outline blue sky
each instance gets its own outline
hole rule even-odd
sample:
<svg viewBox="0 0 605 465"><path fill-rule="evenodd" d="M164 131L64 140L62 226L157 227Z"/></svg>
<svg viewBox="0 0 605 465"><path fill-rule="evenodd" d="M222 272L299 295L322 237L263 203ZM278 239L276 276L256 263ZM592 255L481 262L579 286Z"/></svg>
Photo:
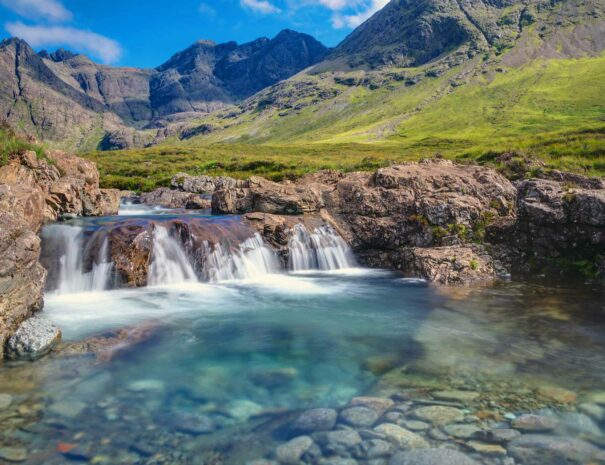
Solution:
<svg viewBox="0 0 605 465"><path fill-rule="evenodd" d="M108 0L99 1L83 0L0 0L0 33L3 38L17 36L27 41L37 50L44 49L53 50L60 47L87 54L96 61L109 64L142 67L155 67L197 40L208 39L218 42L233 40L242 43L262 36L273 37L281 30L287 28L310 34L330 47L336 45L354 28L386 4L388 0L135 0L128 1Z"/></svg>

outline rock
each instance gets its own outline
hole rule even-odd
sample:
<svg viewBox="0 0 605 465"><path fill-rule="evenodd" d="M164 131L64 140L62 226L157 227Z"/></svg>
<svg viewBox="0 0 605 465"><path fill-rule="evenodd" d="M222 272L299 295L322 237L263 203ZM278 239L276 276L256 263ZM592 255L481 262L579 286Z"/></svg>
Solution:
<svg viewBox="0 0 605 465"><path fill-rule="evenodd" d="M351 407L341 411L340 416L341 421L351 426L359 428L360 427L370 427L378 420L379 416L378 412L368 407L359 406L357 407Z"/></svg>
<svg viewBox="0 0 605 465"><path fill-rule="evenodd" d="M394 406L395 404L393 400L387 398L371 397L355 397L349 402L349 406L354 407L360 406L369 408L381 414Z"/></svg>
<svg viewBox="0 0 605 465"><path fill-rule="evenodd" d="M429 444L420 436L399 426L392 424L384 423L374 428L374 431L385 435L387 439L397 447L404 449L415 449L428 448Z"/></svg>
<svg viewBox="0 0 605 465"><path fill-rule="evenodd" d="M196 436L199 435L212 433L216 428L216 426L211 418L205 415L193 413L178 413L173 416L170 414L168 420L175 430L188 434Z"/></svg>
<svg viewBox="0 0 605 465"><path fill-rule="evenodd" d="M11 395L9 394L4 393L0 393L0 410L3 410L7 408L11 405L13 399Z"/></svg>
<svg viewBox="0 0 605 465"><path fill-rule="evenodd" d="M321 447L327 454L344 454L348 453L348 450L362 442L362 439L358 432L351 430L337 430L333 431L315 433L311 436Z"/></svg>
<svg viewBox="0 0 605 465"><path fill-rule="evenodd" d="M572 412L562 412L558 417L560 420L560 424L557 429L557 433L567 436L576 436L579 434L588 434L597 436L601 435L601 428L587 415L582 413Z"/></svg>
<svg viewBox="0 0 605 465"><path fill-rule="evenodd" d="M416 409L412 412L415 417L421 420L426 421L438 426L462 421L464 418L464 414L461 410L452 407L438 406L429 406L425 407L421 407Z"/></svg>
<svg viewBox="0 0 605 465"><path fill-rule="evenodd" d="M61 333L60 329L48 320L39 316L35 316L23 322L16 331L10 338L7 345L7 356L14 360L20 359L35 360L49 353L57 344L61 339Z"/></svg>
<svg viewBox="0 0 605 465"><path fill-rule="evenodd" d="M577 394L572 391L557 387L547 386L541 386L536 391L538 395L547 399L552 400L559 403L564 404L574 403L577 399Z"/></svg>
<svg viewBox="0 0 605 465"><path fill-rule="evenodd" d="M593 392L587 395L586 397L586 401L589 402L604 406L605 408L605 391L601 391L603 392Z"/></svg>
<svg viewBox="0 0 605 465"><path fill-rule="evenodd" d="M256 415L260 414L264 410L262 406L255 402L245 399L239 399L229 403L227 410L228 414L233 418L237 419L241 421L245 421Z"/></svg>
<svg viewBox="0 0 605 465"><path fill-rule="evenodd" d="M355 449L354 456L360 459L374 459L386 457L390 457L393 452L393 446L387 441L379 439L371 439L361 442Z"/></svg>
<svg viewBox="0 0 605 465"><path fill-rule="evenodd" d="M165 388L165 384L162 380L152 379L142 379L130 383L128 386L128 390L135 392L154 391L163 391Z"/></svg>
<svg viewBox="0 0 605 465"><path fill-rule="evenodd" d="M501 446L497 444L489 444L474 440L466 442L466 446L478 453L489 455L494 455L503 456L507 454L506 449Z"/></svg>
<svg viewBox="0 0 605 465"><path fill-rule="evenodd" d="M474 425L462 424L452 424L444 427L445 433L453 437L461 439L468 439L478 437L482 431L481 429Z"/></svg>
<svg viewBox="0 0 605 465"><path fill-rule="evenodd" d="M300 434L313 433L311 432L332 430L334 428L338 415L336 410L325 408L318 408L316 409L308 410L299 416L290 426L291 430Z"/></svg>
<svg viewBox="0 0 605 465"><path fill-rule="evenodd" d="M405 451L397 454L389 461L389 465L479 465L479 463L473 459L462 453L452 449L426 449L422 450Z"/></svg>
<svg viewBox="0 0 605 465"><path fill-rule="evenodd" d="M597 404L589 403L584 403L579 405L579 410L584 413L588 415L595 420L600 422L605 420L605 408Z"/></svg>
<svg viewBox="0 0 605 465"><path fill-rule="evenodd" d="M84 410L86 408L86 404L83 402L75 400L63 400L51 404L49 408L49 412L58 415L68 418L75 418L81 414Z"/></svg>
<svg viewBox="0 0 605 465"><path fill-rule="evenodd" d="M27 451L25 448L13 447L2 447L0 450L0 458L9 462L24 462L27 458Z"/></svg>
<svg viewBox="0 0 605 465"><path fill-rule="evenodd" d="M171 187L188 193L205 194L212 194L215 190L238 188L244 188L248 186L248 182L224 176L209 176L205 175L197 176L191 176L185 173L178 173L172 178Z"/></svg>
<svg viewBox="0 0 605 465"><path fill-rule="evenodd" d="M432 393L433 397L439 400L458 402L463 404L467 404L471 403L479 397L479 393L472 391L450 390L445 391L437 391Z"/></svg>
<svg viewBox="0 0 605 465"><path fill-rule="evenodd" d="M431 427L428 423L420 421L414 420L406 420L401 423L401 426L413 431L425 431L427 430Z"/></svg>
<svg viewBox="0 0 605 465"><path fill-rule="evenodd" d="M275 458L281 463L287 465L298 465L300 462L303 455L313 444L313 440L308 436L299 436L277 447L275 451Z"/></svg>
<svg viewBox="0 0 605 465"><path fill-rule="evenodd" d="M501 443L506 443L511 441L521 435L521 433L515 429L501 428L497 428L489 430L483 431L477 436L481 439L488 442Z"/></svg>
<svg viewBox="0 0 605 465"><path fill-rule="evenodd" d="M167 208L180 209L201 209L210 208L210 201L203 199L197 194L195 194L173 190L166 188L160 188L148 193L142 194L140 198L141 203L160 206Z"/></svg>
<svg viewBox="0 0 605 465"><path fill-rule="evenodd" d="M531 414L525 414L517 418L512 422L512 426L516 429L526 432L545 432L554 430L559 426L560 422L556 418Z"/></svg>
<svg viewBox="0 0 605 465"><path fill-rule="evenodd" d="M256 384L264 387L271 388L285 385L293 381L298 375L298 370L294 368L287 368L280 368L260 370L255 372L250 375L250 379Z"/></svg>
<svg viewBox="0 0 605 465"><path fill-rule="evenodd" d="M508 452L516 459L525 465L541 465L545 464L554 465L578 465L588 463L597 454L598 450L593 446L586 442L577 439L562 437L533 434L523 435L511 441L508 447Z"/></svg>

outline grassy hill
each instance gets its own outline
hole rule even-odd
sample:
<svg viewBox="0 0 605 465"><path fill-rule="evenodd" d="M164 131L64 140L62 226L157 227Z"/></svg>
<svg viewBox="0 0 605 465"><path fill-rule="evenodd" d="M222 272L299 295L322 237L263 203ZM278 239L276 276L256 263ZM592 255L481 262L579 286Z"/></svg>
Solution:
<svg viewBox="0 0 605 465"><path fill-rule="evenodd" d="M239 177L259 174L276 179L296 176L311 170L333 168L346 170L369 169L396 161L413 160L439 153L448 158L492 163L499 153L516 152L541 158L547 166L594 175L605 175L605 79L605 55L572 59L540 59L518 67L504 66L499 62L486 64L481 56L445 71L436 71L435 65L417 68L389 68L375 72L304 74L258 94L242 108L223 110L195 123L211 128L209 132L186 139L169 138L156 147L112 152L91 152L84 155L99 163L105 186L146 189L165 184L175 172L226 174Z"/></svg>

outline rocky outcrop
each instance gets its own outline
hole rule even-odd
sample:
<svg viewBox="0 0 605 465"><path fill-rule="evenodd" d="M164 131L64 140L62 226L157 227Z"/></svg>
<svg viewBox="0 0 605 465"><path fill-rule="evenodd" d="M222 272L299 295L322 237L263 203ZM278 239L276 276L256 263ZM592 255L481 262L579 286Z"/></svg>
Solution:
<svg viewBox="0 0 605 465"><path fill-rule="evenodd" d="M293 217L320 217L328 221L351 245L362 263L372 266L399 270L407 275L421 277L440 284L470 284L493 279L510 272L549 267L555 269L564 262L597 268L605 255L605 191L602 180L554 171L540 174L548 179L521 180L515 185L494 170L484 167L455 164L445 160L426 160L382 168L373 173L342 173L327 171L307 175L295 182L276 183L257 177L251 178L247 187L228 187L217 190L213 196L212 207L216 213L246 213L274 247L282 247L290 220L278 219ZM264 216L251 216L250 212L269 214Z"/></svg>
<svg viewBox="0 0 605 465"><path fill-rule="evenodd" d="M211 204L210 200L202 198L200 195L191 193L178 191L167 188L159 188L151 192L141 195L140 202L145 204L163 206L161 207L176 209L189 209L193 210L200 209L206 209L210 208Z"/></svg>
<svg viewBox="0 0 605 465"><path fill-rule="evenodd" d="M33 151L12 156L5 166L0 167L0 358L2 358L8 338L15 333L23 322L42 308L46 272L39 262L40 252L40 240L37 234L45 222L58 220L66 215L108 215L117 213L119 205L119 191L99 189L99 175L95 164L63 152L50 152L40 159ZM41 351L33 346L29 358ZM13 352L23 351L13 348Z"/></svg>
<svg viewBox="0 0 605 465"><path fill-rule="evenodd" d="M248 187L248 182L225 176L210 176L206 175L196 176L191 176L185 173L178 173L171 180L171 188L190 193L205 194L212 194L216 190L236 188L243 188Z"/></svg>
<svg viewBox="0 0 605 465"><path fill-rule="evenodd" d="M39 316L35 316L28 319L21 324L16 332L9 338L7 346L7 357L14 360L24 359L29 360L35 360L47 354L58 344L61 339L61 332L59 328L48 320L44 319Z"/></svg>

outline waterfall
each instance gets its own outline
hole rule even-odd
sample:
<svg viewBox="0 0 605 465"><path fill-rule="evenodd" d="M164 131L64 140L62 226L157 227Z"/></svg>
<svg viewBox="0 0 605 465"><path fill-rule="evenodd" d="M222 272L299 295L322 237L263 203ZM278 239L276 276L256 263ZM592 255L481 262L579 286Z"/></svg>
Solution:
<svg viewBox="0 0 605 465"><path fill-rule="evenodd" d="M94 246L101 237L93 235L91 239L85 241L84 228L73 226L54 225L45 228L43 235L53 253L59 256L55 286L53 290L58 294L66 294L86 292L97 292L106 290L109 286L113 270L113 264L109 259L107 236L103 238L101 246L95 254ZM92 261L89 271L85 269L85 263Z"/></svg>
<svg viewBox="0 0 605 465"><path fill-rule="evenodd" d="M213 247L207 242L204 242L204 254L205 258L204 271L204 275L205 279L211 282L239 279L252 279L280 271L280 264L275 254L270 248L266 246L261 236L257 232L254 236L241 243L235 250L227 251L219 243Z"/></svg>
<svg viewBox="0 0 605 465"><path fill-rule="evenodd" d="M168 231L164 226L157 225L154 227L152 247L152 259L148 273L148 284L152 286L177 284L187 282L193 282L198 280L190 260L182 246L177 239L171 237Z"/></svg>
<svg viewBox="0 0 605 465"><path fill-rule="evenodd" d="M320 270L335 270L354 267L355 263L350 247L346 243L330 226L324 226L317 228L311 234L302 224L298 224L294 227L293 234L288 244L289 250L289 268L293 271L300 271L317 269Z"/></svg>

